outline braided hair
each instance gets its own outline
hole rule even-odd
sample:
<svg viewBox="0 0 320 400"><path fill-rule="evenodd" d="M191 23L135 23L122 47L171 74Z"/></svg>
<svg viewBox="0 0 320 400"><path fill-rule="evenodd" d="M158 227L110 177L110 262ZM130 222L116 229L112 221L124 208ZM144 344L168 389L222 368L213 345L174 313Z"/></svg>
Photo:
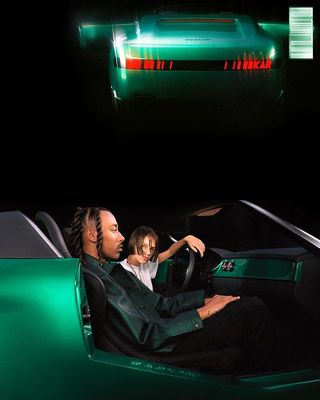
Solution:
<svg viewBox="0 0 320 400"><path fill-rule="evenodd" d="M78 207L75 214L71 225L70 240L70 248L72 256L79 258L82 265L85 265L82 237L83 227L93 221L97 231L97 241L96 246L99 259L99 264L101 267L104 262L104 256L102 252L103 236L101 224L100 211L109 211L108 209L100 207Z"/></svg>

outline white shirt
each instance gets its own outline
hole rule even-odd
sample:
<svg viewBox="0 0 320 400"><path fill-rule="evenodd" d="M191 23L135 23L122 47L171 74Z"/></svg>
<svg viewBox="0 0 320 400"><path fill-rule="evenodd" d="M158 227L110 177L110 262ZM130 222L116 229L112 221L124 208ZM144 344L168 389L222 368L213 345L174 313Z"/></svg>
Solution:
<svg viewBox="0 0 320 400"><path fill-rule="evenodd" d="M123 268L132 273L144 284L151 290L153 291L153 287L151 279L155 278L157 271L159 263L158 262L158 258L155 262L149 261L145 264L141 264L140 266L135 266L128 263L127 259L126 259L119 263L123 266Z"/></svg>

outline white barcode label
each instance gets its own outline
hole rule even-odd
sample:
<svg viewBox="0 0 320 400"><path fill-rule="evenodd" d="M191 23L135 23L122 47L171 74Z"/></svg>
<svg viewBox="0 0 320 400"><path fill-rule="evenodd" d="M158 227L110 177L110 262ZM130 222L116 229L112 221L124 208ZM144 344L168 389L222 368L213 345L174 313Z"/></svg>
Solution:
<svg viewBox="0 0 320 400"><path fill-rule="evenodd" d="M289 59L313 59L313 7L289 7Z"/></svg>

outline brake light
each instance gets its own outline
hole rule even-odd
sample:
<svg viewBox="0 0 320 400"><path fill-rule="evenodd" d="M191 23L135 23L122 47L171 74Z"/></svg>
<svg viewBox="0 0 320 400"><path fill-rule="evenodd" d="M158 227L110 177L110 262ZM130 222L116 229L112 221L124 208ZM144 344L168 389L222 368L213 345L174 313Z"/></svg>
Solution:
<svg viewBox="0 0 320 400"><path fill-rule="evenodd" d="M130 70L159 71L264 71L281 67L283 59L279 58L274 59L261 57L261 59L247 58L246 55L243 59L231 60L160 60L137 58L123 58L123 62L120 58L114 58L114 63L115 67Z"/></svg>
<svg viewBox="0 0 320 400"><path fill-rule="evenodd" d="M272 68L272 63L271 59L264 59L260 60L226 60L224 66L224 70L267 70Z"/></svg>
<svg viewBox="0 0 320 400"><path fill-rule="evenodd" d="M130 58L126 58L125 63L125 69L149 70L171 70L173 66L173 61L169 60L160 60L146 59Z"/></svg>
<svg viewBox="0 0 320 400"><path fill-rule="evenodd" d="M142 60L140 59L128 59L127 57L125 64L125 68L128 69L142 69Z"/></svg>
<svg viewBox="0 0 320 400"><path fill-rule="evenodd" d="M170 19L161 19L158 21L162 24L170 24L175 23L173 24L186 23L219 23L228 23L235 24L236 20L235 19L223 18L182 18L172 19L168 18Z"/></svg>

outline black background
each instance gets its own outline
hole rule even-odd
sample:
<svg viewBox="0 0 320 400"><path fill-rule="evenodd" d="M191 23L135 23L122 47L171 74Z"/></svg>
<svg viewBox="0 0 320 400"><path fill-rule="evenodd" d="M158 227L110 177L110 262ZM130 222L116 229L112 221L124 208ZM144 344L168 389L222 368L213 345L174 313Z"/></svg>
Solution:
<svg viewBox="0 0 320 400"><path fill-rule="evenodd" d="M100 85L100 71L84 64L78 47L77 24L85 19L106 18L110 15L129 15L167 2L120 1L116 2L90 1L81 0L61 4L51 3L31 5L25 10L19 5L21 24L11 25L8 36L13 39L6 53L10 71L7 81L8 93L6 100L8 111L4 113L1 153L1 209L21 209L30 214L41 207L53 212L59 218L65 217L77 205L100 204L113 209L121 223L135 221L137 214L142 216L137 223L148 223L154 217L166 216L185 205L210 199L231 199L244 198L256 202L320 237L319 184L318 116L319 112L319 52L316 47L314 61L291 60L290 108L284 120L266 130L261 120L261 133L252 130L248 116L243 120L248 126L230 126L231 114L225 130L205 122L182 124L184 129L179 134L177 126L170 126L165 132L152 129L142 134L143 124L135 123L130 132L117 132L105 112L106 96ZM315 23L319 22L319 6L310 2L269 2L245 2L258 17L285 18L289 5L314 6Z"/></svg>

